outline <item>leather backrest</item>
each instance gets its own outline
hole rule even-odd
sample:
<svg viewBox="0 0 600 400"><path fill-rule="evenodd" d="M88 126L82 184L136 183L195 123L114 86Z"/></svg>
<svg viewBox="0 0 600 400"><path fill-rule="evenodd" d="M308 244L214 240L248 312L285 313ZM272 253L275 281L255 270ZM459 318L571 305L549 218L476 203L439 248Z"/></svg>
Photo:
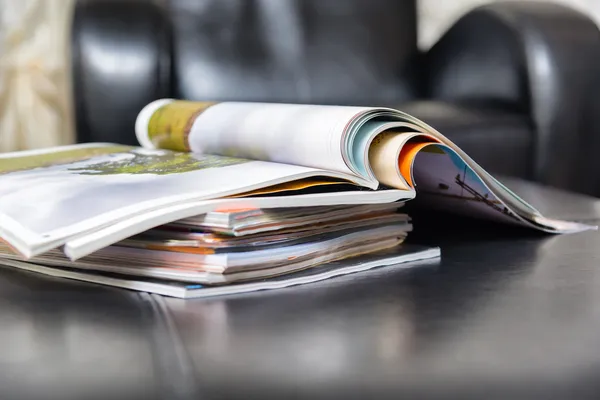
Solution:
<svg viewBox="0 0 600 400"><path fill-rule="evenodd" d="M351 104L382 104L395 103L415 97L418 93L418 55L416 35L416 11L415 0L169 0L168 5L172 29L173 97L190 99L233 100Z"/></svg>
<svg viewBox="0 0 600 400"><path fill-rule="evenodd" d="M93 142L97 141L136 144L133 128L136 116L143 107L153 99L170 96L170 49L168 22L160 8L156 4L139 0L81 0L76 3L71 34L71 47L74 102L78 142Z"/></svg>
<svg viewBox="0 0 600 400"><path fill-rule="evenodd" d="M133 129L135 118L144 105L158 98L169 97L203 100L233 100L378 105L396 104L419 95L419 56L416 38L416 8L414 0L77 0L71 35L73 86L78 142L104 141L136 144Z"/></svg>
<svg viewBox="0 0 600 400"><path fill-rule="evenodd" d="M594 140L588 119L595 111L586 111L590 102L587 97L595 99L598 93L592 79L599 73L597 68L600 57L600 32L596 24L586 15L564 6L550 2L522 2L510 1L489 4L475 9L460 19L429 52L426 61L431 76L427 79L430 86L429 94L436 99L458 102L496 103L529 115L535 132L535 143L532 156L532 178L538 182L590 193L590 172L580 171L583 154Z"/></svg>
<svg viewBox="0 0 600 400"><path fill-rule="evenodd" d="M437 99L451 101L471 102L479 104L492 102L523 111L529 111L529 89L527 82L525 55L523 50L522 37L515 35L514 28L487 12L484 6L458 20L427 53L425 63L427 67L427 96Z"/></svg>

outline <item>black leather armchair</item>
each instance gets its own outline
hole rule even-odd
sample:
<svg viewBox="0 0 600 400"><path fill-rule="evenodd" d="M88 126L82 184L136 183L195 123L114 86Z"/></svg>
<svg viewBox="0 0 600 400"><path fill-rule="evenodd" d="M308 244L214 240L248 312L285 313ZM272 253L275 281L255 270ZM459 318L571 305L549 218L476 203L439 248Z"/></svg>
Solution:
<svg viewBox="0 0 600 400"><path fill-rule="evenodd" d="M595 97L594 79L600 72L600 31L588 17L565 7L549 3L510 2L479 7L462 18L425 54L417 49L415 0L173 0L160 2L133 0L82 0L77 3L72 32L74 92L78 141L107 141L135 143L133 129L136 113L148 102L161 97L213 100L233 100L394 106L422 118L462 146L476 160L490 171L538 181L555 186L600 195L593 180L583 174L596 158L588 146L595 138L590 128L596 111L587 103Z"/></svg>

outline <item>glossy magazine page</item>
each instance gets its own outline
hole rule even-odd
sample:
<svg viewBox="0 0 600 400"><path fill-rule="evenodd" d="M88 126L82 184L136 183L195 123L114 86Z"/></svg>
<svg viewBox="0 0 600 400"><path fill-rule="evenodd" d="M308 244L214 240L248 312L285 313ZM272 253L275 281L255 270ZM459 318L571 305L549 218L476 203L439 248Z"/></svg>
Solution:
<svg viewBox="0 0 600 400"><path fill-rule="evenodd" d="M212 155L176 152L107 144L85 144L35 151L0 154L0 234L22 253L29 256L63 244L67 240L129 218L162 208L188 202L220 198L290 181L318 176L352 181L359 185L368 183L348 175L298 166Z"/></svg>

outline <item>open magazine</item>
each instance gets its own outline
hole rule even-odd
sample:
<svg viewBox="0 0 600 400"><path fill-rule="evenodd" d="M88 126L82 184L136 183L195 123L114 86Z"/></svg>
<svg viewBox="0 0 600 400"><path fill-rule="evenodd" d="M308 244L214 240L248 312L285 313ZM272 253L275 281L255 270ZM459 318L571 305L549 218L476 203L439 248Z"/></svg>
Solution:
<svg viewBox="0 0 600 400"><path fill-rule="evenodd" d="M580 224L546 218L484 170L453 142L424 122L401 111L385 108L230 102L217 103L180 101L161 99L146 106L140 113L136 122L136 133L139 143L146 148L159 148L201 154L211 154L309 167L345 175L347 180L371 189L390 187L406 192L409 199L418 188L418 200L433 207L530 227L549 232L570 232L587 228Z"/></svg>
<svg viewBox="0 0 600 400"><path fill-rule="evenodd" d="M164 224L224 209L333 206L386 203L413 199L432 207L556 233L573 232L591 228L586 225L546 218L491 176L447 138L420 120L396 110L380 108L228 102L222 103L178 101L164 98L147 105L140 113L136 122L136 133L141 147L94 143L0 155L0 236L15 250L26 257L33 257L62 246L66 255L74 260L134 235Z"/></svg>

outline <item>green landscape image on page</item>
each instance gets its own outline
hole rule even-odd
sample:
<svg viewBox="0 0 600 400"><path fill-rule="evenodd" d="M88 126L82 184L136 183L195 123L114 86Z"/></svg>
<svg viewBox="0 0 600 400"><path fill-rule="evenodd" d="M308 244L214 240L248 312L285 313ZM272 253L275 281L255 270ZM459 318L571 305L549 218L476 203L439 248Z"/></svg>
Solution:
<svg viewBox="0 0 600 400"><path fill-rule="evenodd" d="M124 152L136 148L131 146L105 144L92 144L94 145L76 146L65 146L54 151L43 150L41 151L29 151L0 155L0 174L19 171L58 165L67 164L92 158L97 156Z"/></svg>
<svg viewBox="0 0 600 400"><path fill-rule="evenodd" d="M69 171L78 172L83 175L140 174L148 174L161 175L181 173L199 170L207 168L216 168L246 163L251 161L243 159L210 155L198 155L190 153L183 153L158 150L160 151L128 151L133 157L115 160L110 159L104 160L100 160L96 163L89 163L84 166L69 168Z"/></svg>

